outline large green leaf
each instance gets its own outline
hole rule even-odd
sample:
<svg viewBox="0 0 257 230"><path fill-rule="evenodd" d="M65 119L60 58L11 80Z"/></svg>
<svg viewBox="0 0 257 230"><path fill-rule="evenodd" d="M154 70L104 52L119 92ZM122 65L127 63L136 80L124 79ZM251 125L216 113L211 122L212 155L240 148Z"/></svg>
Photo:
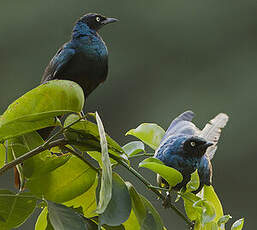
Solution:
<svg viewBox="0 0 257 230"><path fill-rule="evenodd" d="M55 117L66 113L73 112L79 112L82 110L84 103L84 96L83 91L77 83L69 81L63 80L53 80L55 81L50 81L33 89L12 103L5 112L0 118L0 141L24 134L25 133L29 132L49 126L53 126L57 125Z"/></svg>
<svg viewBox="0 0 257 230"><path fill-rule="evenodd" d="M104 212L100 215L99 216L99 223L102 225L106 224L112 226L119 226L129 218L131 210L131 201L129 192L127 187L125 183L119 175L115 173L113 173L112 188L112 196L110 201L107 207Z"/></svg>
<svg viewBox="0 0 257 230"><path fill-rule="evenodd" d="M96 171L84 162L74 156L72 156L65 164L58 168L48 173L44 174L39 177L29 179L27 183L27 187L35 194L41 197L42 196L47 199L56 202L64 202L73 199L87 191L94 183L96 175Z"/></svg>
<svg viewBox="0 0 257 230"><path fill-rule="evenodd" d="M159 214L156 210L146 198L139 194L137 192L133 186L128 182L126 183L132 200L133 213L134 211L138 224L139 222L140 228L142 230L163 230L164 228L161 218Z"/></svg>
<svg viewBox="0 0 257 230"><path fill-rule="evenodd" d="M94 123L87 120L81 120L81 121L75 124L65 132L66 137L71 140L78 142L82 143L81 144L78 148L83 151L96 151L100 152L101 150L100 141L100 137L98 129L98 126ZM121 154L124 154L124 151L117 142L112 139L109 135L105 133L108 145L108 151L113 154L120 157ZM75 114L71 114L65 121L64 127L65 126L67 126L75 121L79 119L79 116Z"/></svg>
<svg viewBox="0 0 257 230"><path fill-rule="evenodd" d="M81 216L73 209L60 204L49 201L47 201L48 207L49 218L52 225L55 230L79 230L86 229L84 221L82 216Z"/></svg>
<svg viewBox="0 0 257 230"><path fill-rule="evenodd" d="M173 187L177 184L181 182L183 179L183 177L181 173L175 169L167 166L163 164L164 163L159 160L155 158L151 157L140 162L139 167L144 167L149 169L160 175L162 177L168 182L171 187Z"/></svg>
<svg viewBox="0 0 257 230"><path fill-rule="evenodd" d="M108 149L107 142L103 125L98 113L96 113L96 119L98 127L98 132L99 130L102 157L102 163L101 182L100 186L101 185L99 194L99 198L97 208L97 213L100 214L104 213L104 212L108 205L112 197L112 168L108 152Z"/></svg>
<svg viewBox="0 0 257 230"><path fill-rule="evenodd" d="M216 216L214 220L216 223L223 215L223 209L220 201L217 195L214 190L213 186L208 186L204 185L203 192L203 199L204 199L212 203L212 204L215 209Z"/></svg>
<svg viewBox="0 0 257 230"><path fill-rule="evenodd" d="M64 205L68 206L69 207L77 208L81 207L83 211L84 216L85 216L88 218L90 218L97 215L95 211L97 206L96 203L96 189L98 184L98 180L97 177L94 183L89 190L82 194L83 195L78 196L71 200L64 203Z"/></svg>
<svg viewBox="0 0 257 230"><path fill-rule="evenodd" d="M244 218L242 218L240 219L235 222L234 223L231 228L231 230L241 230L243 228L244 222Z"/></svg>
<svg viewBox="0 0 257 230"><path fill-rule="evenodd" d="M48 150L40 153L27 160L23 164L23 173L27 178L40 176L53 170L59 167L69 160L70 156L69 154L64 155L60 156L53 154ZM27 133L18 137L8 140L8 146L9 158L14 157L16 158L30 151L43 144L45 144L41 137L38 133L34 131L35 132Z"/></svg>
<svg viewBox="0 0 257 230"><path fill-rule="evenodd" d="M36 204L36 200L37 199L33 198L31 194L26 192L18 194L14 194L11 192L7 190L0 190L0 229L3 230L7 230L18 227L19 226L32 214L35 208Z"/></svg>
<svg viewBox="0 0 257 230"><path fill-rule="evenodd" d="M131 135L136 137L141 140L150 147L155 150L159 147L161 140L163 137L165 133L165 132L161 127L156 124L150 123L144 123L140 125L135 129L132 129L127 132L126 135Z"/></svg>

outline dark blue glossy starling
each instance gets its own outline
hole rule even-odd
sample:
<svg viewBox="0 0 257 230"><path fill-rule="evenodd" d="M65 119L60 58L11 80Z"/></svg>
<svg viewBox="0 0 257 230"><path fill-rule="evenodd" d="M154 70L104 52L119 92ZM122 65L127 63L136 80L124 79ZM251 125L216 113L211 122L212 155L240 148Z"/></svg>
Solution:
<svg viewBox="0 0 257 230"><path fill-rule="evenodd" d="M210 161L214 155L217 148L217 143L220 136L221 130L226 124L228 120L228 115L221 113L219 114L205 126L203 130L199 129L191 122L195 114L191 111L186 111L176 118L172 122L161 142L159 148L156 150L155 157L162 161L166 165L176 169L183 175L183 181L175 186L173 189L178 190L182 188L186 189L186 184L190 181L192 173L196 170L198 170L200 181L199 188L192 192L196 194L199 192L204 185L211 185L212 181L212 166ZM157 178L159 184L162 182L167 183L159 176Z"/></svg>
<svg viewBox="0 0 257 230"><path fill-rule="evenodd" d="M106 80L108 69L108 52L105 44L101 37L97 32L99 29L106 25L118 21L114 18L108 18L102 15L93 13L89 13L80 18L75 25L72 32L72 37L70 41L66 43L59 49L46 68L42 78L41 83L44 83L50 80L59 79L70 80L78 83L83 89L86 97L102 82Z"/></svg>

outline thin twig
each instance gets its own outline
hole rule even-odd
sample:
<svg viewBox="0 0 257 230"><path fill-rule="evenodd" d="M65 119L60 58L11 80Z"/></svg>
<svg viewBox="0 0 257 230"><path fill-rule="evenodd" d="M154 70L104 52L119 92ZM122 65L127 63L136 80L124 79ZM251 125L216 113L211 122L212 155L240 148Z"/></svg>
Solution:
<svg viewBox="0 0 257 230"><path fill-rule="evenodd" d="M34 156L44 151L53 147L58 146L66 145L67 143L67 141L63 138L56 140L51 142L46 145L45 146L45 142L43 145L39 146L36 148L21 156L7 164L6 164L1 168L0 169L0 175L1 175L6 171L11 168L17 165Z"/></svg>
<svg viewBox="0 0 257 230"><path fill-rule="evenodd" d="M93 169L98 172L100 170L97 168L83 157L83 155L75 150L65 146L63 146L63 150L64 149L71 153L80 159L87 164Z"/></svg>
<svg viewBox="0 0 257 230"><path fill-rule="evenodd" d="M166 188L150 185L152 186L151 187L158 190L162 190L167 192L171 190Z"/></svg>
<svg viewBox="0 0 257 230"><path fill-rule="evenodd" d="M127 157L130 159L139 157L144 156L150 156L151 157L155 155L152 153L141 153L139 154L134 155Z"/></svg>
<svg viewBox="0 0 257 230"><path fill-rule="evenodd" d="M45 143L41 145L27 153L19 157L13 161L4 165L1 169L0 167L0 175L1 175L6 171L11 168L21 163L27 159L40 153L46 150L56 146L64 146L68 142L63 138L53 141L52 140L59 135L69 128L83 119L86 118L87 115L80 117L79 119L75 121L63 128L63 127L55 134L48 139Z"/></svg>
<svg viewBox="0 0 257 230"><path fill-rule="evenodd" d="M42 200L37 197L33 196L21 195L19 193L17 194L0 194L0 197L12 197L25 198L29 198L37 200Z"/></svg>
<svg viewBox="0 0 257 230"><path fill-rule="evenodd" d="M49 138L44 144L45 145L46 145L56 137L61 134L67 129L74 125L83 119L85 119L87 115L83 115L85 116L80 116L80 117L79 119L64 127L61 127L59 131Z"/></svg>

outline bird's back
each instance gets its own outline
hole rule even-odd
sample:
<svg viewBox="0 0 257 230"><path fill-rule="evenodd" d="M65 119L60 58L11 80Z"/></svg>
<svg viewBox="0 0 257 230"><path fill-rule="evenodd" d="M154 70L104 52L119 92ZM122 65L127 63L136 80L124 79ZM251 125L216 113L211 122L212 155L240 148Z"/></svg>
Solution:
<svg viewBox="0 0 257 230"><path fill-rule="evenodd" d="M108 56L107 49L104 43L101 38L96 36L92 38L93 35L87 37L78 39L74 39L67 43L63 45L52 59L46 69L42 78L41 83L43 83L50 80L57 79L71 80L77 82L83 89L87 96L102 82L106 79L108 71Z"/></svg>

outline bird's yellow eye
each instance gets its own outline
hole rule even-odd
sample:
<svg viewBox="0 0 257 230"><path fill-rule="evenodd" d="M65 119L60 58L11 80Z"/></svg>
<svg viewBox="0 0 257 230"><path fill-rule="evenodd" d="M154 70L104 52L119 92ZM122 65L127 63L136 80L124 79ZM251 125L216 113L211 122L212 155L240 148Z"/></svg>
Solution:
<svg viewBox="0 0 257 230"><path fill-rule="evenodd" d="M196 144L195 142L190 142L190 144L193 148Z"/></svg>
<svg viewBox="0 0 257 230"><path fill-rule="evenodd" d="M96 17L96 21L99 22L100 22L101 18L100 20L100 17Z"/></svg>

